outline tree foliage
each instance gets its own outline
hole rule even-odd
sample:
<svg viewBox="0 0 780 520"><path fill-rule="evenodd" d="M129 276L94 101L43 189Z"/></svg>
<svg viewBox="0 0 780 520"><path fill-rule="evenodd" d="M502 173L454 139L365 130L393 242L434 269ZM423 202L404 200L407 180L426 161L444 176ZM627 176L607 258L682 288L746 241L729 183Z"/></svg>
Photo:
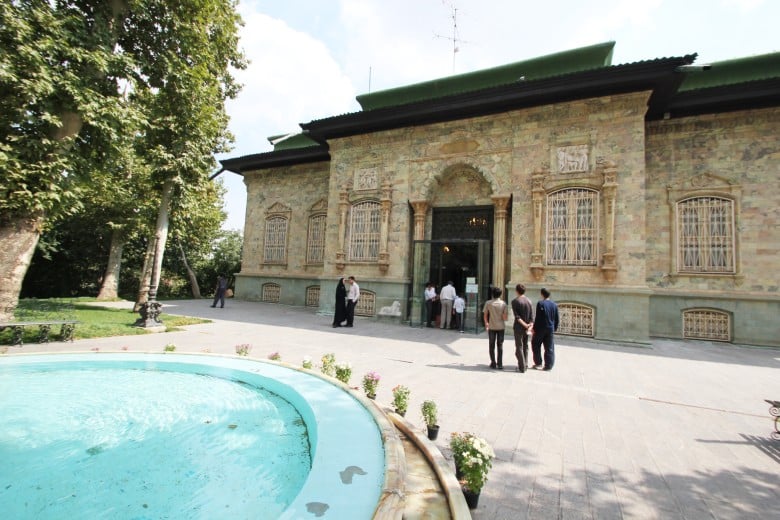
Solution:
<svg viewBox="0 0 780 520"><path fill-rule="evenodd" d="M78 211L89 193L99 192L116 196L118 205L104 204L109 225L133 228L145 211L132 202L157 199L164 184L173 184L178 192L184 186L203 185L214 164L213 153L223 151L229 141L224 101L239 92L231 71L246 65L237 45L240 21L234 0L15 0L0 3L0 172L0 237L14 237L25 246L0 256L0 272L12 274L0 278L0 315L12 308L39 232L58 218ZM140 188L145 190L140 196L132 191Z"/></svg>

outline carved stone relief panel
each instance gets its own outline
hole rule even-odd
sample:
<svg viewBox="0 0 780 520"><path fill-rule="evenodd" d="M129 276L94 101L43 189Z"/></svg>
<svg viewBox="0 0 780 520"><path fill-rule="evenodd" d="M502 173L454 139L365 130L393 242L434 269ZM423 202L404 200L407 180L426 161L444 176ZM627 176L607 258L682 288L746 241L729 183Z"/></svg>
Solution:
<svg viewBox="0 0 780 520"><path fill-rule="evenodd" d="M356 169L354 177L354 190L358 191L375 190L379 188L379 183L378 172L376 168L367 168L363 169Z"/></svg>
<svg viewBox="0 0 780 520"><path fill-rule="evenodd" d="M589 171L589 152L588 145L559 146L556 151L557 162L557 166L556 170L558 174L563 174L585 172Z"/></svg>

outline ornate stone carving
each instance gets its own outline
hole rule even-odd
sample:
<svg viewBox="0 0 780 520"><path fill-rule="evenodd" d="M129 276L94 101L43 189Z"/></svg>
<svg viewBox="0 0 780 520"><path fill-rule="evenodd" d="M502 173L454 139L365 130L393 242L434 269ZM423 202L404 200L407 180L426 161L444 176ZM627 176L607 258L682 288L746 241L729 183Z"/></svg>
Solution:
<svg viewBox="0 0 780 520"><path fill-rule="evenodd" d="M378 173L376 168L367 168L365 169L359 169L355 171L354 178L354 187L355 191L377 190L379 186L379 182Z"/></svg>
<svg viewBox="0 0 780 520"><path fill-rule="evenodd" d="M588 145L574 145L570 146L557 147L557 173L562 174L581 172L587 172L589 169L589 154Z"/></svg>

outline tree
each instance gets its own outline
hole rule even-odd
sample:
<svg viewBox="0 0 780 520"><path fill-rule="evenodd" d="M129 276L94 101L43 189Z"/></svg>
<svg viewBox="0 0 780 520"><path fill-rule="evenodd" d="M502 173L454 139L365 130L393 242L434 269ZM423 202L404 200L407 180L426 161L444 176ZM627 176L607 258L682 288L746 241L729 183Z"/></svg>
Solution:
<svg viewBox="0 0 780 520"><path fill-rule="evenodd" d="M238 18L234 0L122 0L42 1L20 0L0 2L0 129L0 240L5 245L0 252L0 319L8 319L16 305L21 284L42 229L79 207L81 190L92 179L107 173L101 169L102 160L117 155L113 143L123 143L120 138L141 131L151 136L150 160L162 193L199 170L195 157L203 157L205 148L218 149L228 140L224 100L235 95L238 89L229 71L245 66L237 45ZM163 133L166 125L172 125L172 140L154 139ZM185 136L186 129L195 129L192 141ZM193 117L187 121L184 113L192 109ZM189 159L182 161L176 157L183 152Z"/></svg>

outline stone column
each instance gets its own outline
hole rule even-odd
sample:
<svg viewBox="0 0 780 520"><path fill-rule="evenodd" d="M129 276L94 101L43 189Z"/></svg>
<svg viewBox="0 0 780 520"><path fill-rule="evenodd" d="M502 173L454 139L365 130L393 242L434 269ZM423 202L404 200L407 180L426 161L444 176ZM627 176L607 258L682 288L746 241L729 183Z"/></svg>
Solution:
<svg viewBox="0 0 780 520"><path fill-rule="evenodd" d="M339 194L339 212L338 249L336 253L336 268L340 271L344 269L346 256L345 246L345 242L347 222L347 217L349 206L348 191L347 193L346 186Z"/></svg>
<svg viewBox="0 0 780 520"><path fill-rule="evenodd" d="M510 195L499 195L491 197L494 204L494 230L493 253L494 262L493 265L493 285L504 290L505 279L506 245L506 236L507 210L510 199Z"/></svg>
<svg viewBox="0 0 780 520"><path fill-rule="evenodd" d="M533 221L534 231L533 236L534 240L530 267L531 273L536 281L540 281L543 277L544 271L542 245L541 235L543 223L543 216L542 212L545 195L544 185L545 171L537 171L532 174L532 185Z"/></svg>
<svg viewBox="0 0 780 520"><path fill-rule="evenodd" d="M388 247L389 227L390 215L392 207L392 186L389 180L385 180L382 186L382 193L380 201L381 205L380 238L380 249L378 262L381 273L385 273L389 267L389 256Z"/></svg>
<svg viewBox="0 0 780 520"><path fill-rule="evenodd" d="M603 166L604 182L602 189L602 194L605 205L605 252L602 256L602 264L601 268L604 279L608 282L614 282L617 272L616 257L614 250L615 205L617 185L616 179L617 177L617 169L615 163L606 160Z"/></svg>
<svg viewBox="0 0 780 520"><path fill-rule="evenodd" d="M428 200L419 200L417 201L410 201L414 212L414 240L425 240L425 223L428 206Z"/></svg>

